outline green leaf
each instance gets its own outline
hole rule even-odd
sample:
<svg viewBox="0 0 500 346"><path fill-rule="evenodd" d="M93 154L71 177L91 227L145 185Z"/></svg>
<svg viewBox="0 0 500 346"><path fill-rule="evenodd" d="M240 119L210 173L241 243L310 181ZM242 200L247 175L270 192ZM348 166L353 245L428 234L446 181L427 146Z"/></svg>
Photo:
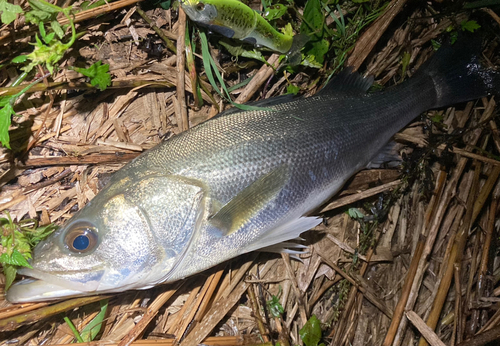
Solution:
<svg viewBox="0 0 500 346"><path fill-rule="evenodd" d="M46 33L45 28L43 23L39 23L39 29L42 39L45 39Z"/></svg>
<svg viewBox="0 0 500 346"><path fill-rule="evenodd" d="M278 4L267 7L267 8L263 14L264 18L269 21L280 18L287 12L288 8L288 7L282 4Z"/></svg>
<svg viewBox="0 0 500 346"><path fill-rule="evenodd" d="M268 309L272 316L276 318L279 318L284 313L284 309L282 305L280 303L278 297L273 295L271 299L267 301L267 303Z"/></svg>
<svg viewBox="0 0 500 346"><path fill-rule="evenodd" d="M442 45L438 42L434 40L431 40L431 43L434 51L437 51L441 46Z"/></svg>
<svg viewBox="0 0 500 346"><path fill-rule="evenodd" d="M54 32L58 37L60 39L62 39L64 37L64 33L63 29L62 29L60 24L56 21L51 21L51 27Z"/></svg>
<svg viewBox="0 0 500 346"><path fill-rule="evenodd" d="M297 95L300 90L300 87L296 86L292 84L289 84L287 87L287 92L285 93L290 94L292 94Z"/></svg>
<svg viewBox="0 0 500 346"><path fill-rule="evenodd" d="M108 64L101 65L102 63L100 60L93 64L93 65L86 69L82 68L73 68L78 72L90 78L91 85L96 86L103 92L107 87L111 85L111 77L109 73L108 74L109 68Z"/></svg>
<svg viewBox="0 0 500 346"><path fill-rule="evenodd" d="M321 0L308 0L304 9L303 16L303 21L301 25L300 32L307 34L313 34L321 38L324 21L323 13L321 7Z"/></svg>
<svg viewBox="0 0 500 346"><path fill-rule="evenodd" d="M12 59L12 63L22 63L26 61L27 61L27 55L22 55L18 56Z"/></svg>
<svg viewBox="0 0 500 346"><path fill-rule="evenodd" d="M320 327L320 322L314 314L306 323L303 327L299 332L300 337L306 346L318 346L322 336L321 325Z"/></svg>
<svg viewBox="0 0 500 346"><path fill-rule="evenodd" d="M42 0L27 0L33 10L27 12L25 16L26 20L34 24L44 23L51 20L55 20L58 13L62 12L64 13L72 8L62 9L62 8Z"/></svg>
<svg viewBox="0 0 500 346"><path fill-rule="evenodd" d="M329 42L324 37L325 32L324 27L324 17L320 0L308 0L304 9L303 21L300 28L300 32L306 34L310 34L311 40L306 45L306 50L305 48L306 55L310 55L314 56L316 62L323 65L324 59L324 55L328 52L329 46Z"/></svg>
<svg viewBox="0 0 500 346"><path fill-rule="evenodd" d="M361 219L365 216L363 212L357 208L351 208L346 211L346 212L351 218L356 219Z"/></svg>
<svg viewBox="0 0 500 346"><path fill-rule="evenodd" d="M86 326L80 333L80 335L84 342L88 342L93 341L100 331L102 326L102 323L106 314L107 309L108 305L108 300L106 299L100 301L101 309L94 319L88 324Z"/></svg>
<svg viewBox="0 0 500 346"><path fill-rule="evenodd" d="M8 255L8 253L3 253L0 257L0 263L4 264L8 264L16 266L20 266L25 267L32 268L31 266L23 255L16 249L14 249L11 256Z"/></svg>
<svg viewBox="0 0 500 346"><path fill-rule="evenodd" d="M5 291L7 291L10 287L15 279L17 272L17 270L14 265L13 267L12 265L4 264L3 266L3 270L5 277Z"/></svg>
<svg viewBox="0 0 500 346"><path fill-rule="evenodd" d="M9 145L10 140L8 130L10 126L11 122L11 116L15 114L12 106L8 101L0 110L0 141L3 146L10 149L10 143ZM7 99L11 99L8 97L2 98L0 100L0 105Z"/></svg>
<svg viewBox="0 0 500 346"><path fill-rule="evenodd" d="M465 21L465 20L461 22L461 25L462 31L466 31L473 32L481 27L475 20Z"/></svg>
<svg viewBox="0 0 500 346"><path fill-rule="evenodd" d="M16 15L19 14L23 13L23 12L22 8L18 5L14 5L7 2L7 0L0 0L0 12L2 12L0 19L2 23L7 25L14 21L16 19Z"/></svg>
<svg viewBox="0 0 500 346"><path fill-rule="evenodd" d="M55 35L55 33L53 32L49 34L44 37L44 41L48 44L50 44L50 41L51 43Z"/></svg>

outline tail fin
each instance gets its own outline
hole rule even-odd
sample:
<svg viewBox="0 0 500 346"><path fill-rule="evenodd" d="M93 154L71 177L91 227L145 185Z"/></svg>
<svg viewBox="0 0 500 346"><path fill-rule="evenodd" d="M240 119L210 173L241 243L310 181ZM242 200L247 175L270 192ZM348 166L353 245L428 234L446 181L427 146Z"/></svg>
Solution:
<svg viewBox="0 0 500 346"><path fill-rule="evenodd" d="M425 66L420 69L421 73L431 78L435 85L437 97L435 107L442 107L457 103L471 100L486 96L493 92L499 92L500 88L500 73L483 67L479 61L479 57L481 53L481 37L477 35L473 35L476 37L460 37L454 45L443 45Z"/></svg>

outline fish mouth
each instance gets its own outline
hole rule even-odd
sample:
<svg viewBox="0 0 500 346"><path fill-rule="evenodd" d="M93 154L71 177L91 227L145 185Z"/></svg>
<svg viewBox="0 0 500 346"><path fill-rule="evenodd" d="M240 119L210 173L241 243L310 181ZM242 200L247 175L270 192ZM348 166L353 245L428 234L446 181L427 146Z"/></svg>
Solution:
<svg viewBox="0 0 500 346"><path fill-rule="evenodd" d="M16 303L20 303L42 301L53 300L65 297L72 297L76 296L89 295L95 292L98 288L100 283L100 278L105 274L103 270L97 272L93 271L93 275L92 280L88 280L84 282L73 281L62 279L55 275L28 268L22 268L17 272L22 275L30 276L31 278L24 279L12 285L6 294L6 298L9 302ZM82 274L81 270L79 273Z"/></svg>
<svg viewBox="0 0 500 346"><path fill-rule="evenodd" d="M72 290L55 284L40 280L28 278L29 279L24 279L12 285L6 295L6 300L12 303L19 303L36 302L54 300L62 298L66 298L87 295L87 292Z"/></svg>

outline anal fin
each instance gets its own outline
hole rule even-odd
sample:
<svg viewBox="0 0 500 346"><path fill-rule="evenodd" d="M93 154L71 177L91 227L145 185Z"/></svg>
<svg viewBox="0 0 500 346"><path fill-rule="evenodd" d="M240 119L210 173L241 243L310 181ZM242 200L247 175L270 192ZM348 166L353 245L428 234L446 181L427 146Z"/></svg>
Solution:
<svg viewBox="0 0 500 346"><path fill-rule="evenodd" d="M316 217L299 217L279 226L268 232L262 237L254 242L245 247L241 253L249 252L265 248L276 248L275 245L280 245L280 243L299 237L301 233L309 230L322 222L322 218Z"/></svg>

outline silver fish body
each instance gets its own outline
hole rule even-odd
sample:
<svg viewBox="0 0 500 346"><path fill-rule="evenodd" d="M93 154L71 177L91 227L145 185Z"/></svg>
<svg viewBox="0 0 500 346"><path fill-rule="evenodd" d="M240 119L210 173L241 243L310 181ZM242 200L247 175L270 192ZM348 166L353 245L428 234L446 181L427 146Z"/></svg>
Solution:
<svg viewBox="0 0 500 346"><path fill-rule="evenodd" d="M498 77L481 69L470 54L460 59L452 66L444 61L455 54L452 50L436 57L426 70L407 82L383 92L366 94L370 81L353 74L344 73L315 96L295 99L285 96L260 103L264 110L226 112L171 139L146 152L117 172L107 187L51 237L36 247L32 263L33 269L24 269L20 272L40 280L15 284L6 297L13 302L44 300L60 297L147 288L163 282L171 282L202 271L226 260L247 252L267 247L294 238L319 223L320 219L309 214L336 193L350 176L366 166L394 134L419 114L427 109L483 96L493 87L498 85Z"/></svg>

